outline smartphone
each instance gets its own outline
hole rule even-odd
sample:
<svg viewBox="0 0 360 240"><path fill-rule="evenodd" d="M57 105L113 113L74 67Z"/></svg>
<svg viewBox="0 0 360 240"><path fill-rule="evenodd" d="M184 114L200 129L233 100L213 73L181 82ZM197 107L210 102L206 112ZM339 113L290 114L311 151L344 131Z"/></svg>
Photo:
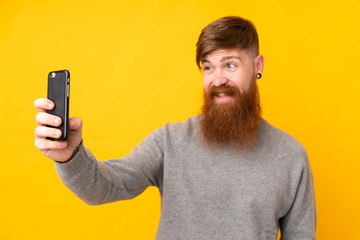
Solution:
<svg viewBox="0 0 360 240"><path fill-rule="evenodd" d="M48 87L47 98L54 102L55 106L52 110L48 110L48 113L54 115L58 116L62 119L62 123L59 127L49 126L47 127L59 128L62 132L62 136L58 139L47 137L48 140L63 141L68 138L69 113L69 103L70 81L70 74L68 70L62 70L60 71L53 71L48 74Z"/></svg>

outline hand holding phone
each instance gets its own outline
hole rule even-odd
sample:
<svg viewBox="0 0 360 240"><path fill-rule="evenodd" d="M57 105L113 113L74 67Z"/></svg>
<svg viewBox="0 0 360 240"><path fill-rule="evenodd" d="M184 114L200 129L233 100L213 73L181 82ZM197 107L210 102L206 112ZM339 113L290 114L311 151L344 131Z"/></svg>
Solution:
<svg viewBox="0 0 360 240"><path fill-rule="evenodd" d="M67 85L70 81L66 79L70 75L63 71L59 71L61 72L58 76L60 80L53 81L56 75L50 73L48 77L48 98L40 98L35 100L34 105L38 112L35 119L37 124L35 131L35 147L39 149L44 155L55 161L62 162L68 161L73 155L80 144L82 139L82 120L79 118L69 118L69 94Z"/></svg>

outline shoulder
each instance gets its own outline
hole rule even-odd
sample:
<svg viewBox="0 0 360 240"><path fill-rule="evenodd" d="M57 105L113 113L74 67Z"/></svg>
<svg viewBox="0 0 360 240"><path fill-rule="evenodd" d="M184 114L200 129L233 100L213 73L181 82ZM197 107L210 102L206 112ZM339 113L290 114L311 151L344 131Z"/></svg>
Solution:
<svg viewBox="0 0 360 240"><path fill-rule="evenodd" d="M259 130L259 134L263 141L264 141L272 145L281 149L288 149L294 151L305 151L305 149L301 143L295 138L286 132L272 125L265 120L263 120L263 122Z"/></svg>
<svg viewBox="0 0 360 240"><path fill-rule="evenodd" d="M286 132L272 125L265 120L264 119L259 131L259 140L263 146L270 150L278 155L285 156L293 161L297 160L300 165L307 165L308 159L306 150L302 144L295 138Z"/></svg>
<svg viewBox="0 0 360 240"><path fill-rule="evenodd" d="M164 128L168 129L171 131L192 131L196 129L197 127L198 122L201 115L195 115L195 116L187 118L183 121L175 122L170 124L168 123L164 124Z"/></svg>
<svg viewBox="0 0 360 240"><path fill-rule="evenodd" d="M162 129L164 136L167 140L178 141L176 140L182 141L185 139L189 139L189 140L197 136L198 122L201 115L198 115L188 118L183 121L176 122L172 123L165 123Z"/></svg>
<svg viewBox="0 0 360 240"><path fill-rule="evenodd" d="M198 121L201 116L202 115L196 115L192 117L190 117L182 121L171 123L165 123L162 127L155 130L150 133L147 137L148 138L166 140L164 141L171 139L173 140L178 139L190 138L197 135L197 129Z"/></svg>

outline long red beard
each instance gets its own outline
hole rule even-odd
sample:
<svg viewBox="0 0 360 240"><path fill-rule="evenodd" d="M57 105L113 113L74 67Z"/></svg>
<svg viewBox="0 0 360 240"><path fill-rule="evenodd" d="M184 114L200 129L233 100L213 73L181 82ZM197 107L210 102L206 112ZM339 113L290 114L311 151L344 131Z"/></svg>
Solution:
<svg viewBox="0 0 360 240"><path fill-rule="evenodd" d="M225 85L218 87L211 87L206 93L204 90L204 104L202 108L203 115L200 121L200 131L206 144L210 145L215 150L216 150L222 147L228 147L235 148L239 150L250 149L257 143L258 128L262 121L259 94L256 81L252 81L252 83L246 92L242 93L236 87ZM220 92L233 97L229 102L221 103L216 103L215 98Z"/></svg>

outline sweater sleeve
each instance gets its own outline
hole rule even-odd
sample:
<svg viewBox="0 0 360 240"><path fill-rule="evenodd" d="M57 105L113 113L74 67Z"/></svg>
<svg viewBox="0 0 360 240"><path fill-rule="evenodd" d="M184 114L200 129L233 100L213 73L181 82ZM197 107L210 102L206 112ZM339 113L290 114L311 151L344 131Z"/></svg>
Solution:
<svg viewBox="0 0 360 240"><path fill-rule="evenodd" d="M81 143L78 151L69 162L63 163L55 162L55 168L62 182L77 196L89 205L95 205L133 198L140 194L149 186L157 186L162 191L163 160L162 139L162 130L158 129L147 136L138 146L134 147L130 154L120 159L112 159L105 161L100 161Z"/></svg>
<svg viewBox="0 0 360 240"><path fill-rule="evenodd" d="M315 239L316 225L317 220L316 211L314 190L313 177L308 158L306 152L304 152L303 160L303 164L294 199L291 207L287 214L282 218L280 220L281 240L311 240Z"/></svg>

